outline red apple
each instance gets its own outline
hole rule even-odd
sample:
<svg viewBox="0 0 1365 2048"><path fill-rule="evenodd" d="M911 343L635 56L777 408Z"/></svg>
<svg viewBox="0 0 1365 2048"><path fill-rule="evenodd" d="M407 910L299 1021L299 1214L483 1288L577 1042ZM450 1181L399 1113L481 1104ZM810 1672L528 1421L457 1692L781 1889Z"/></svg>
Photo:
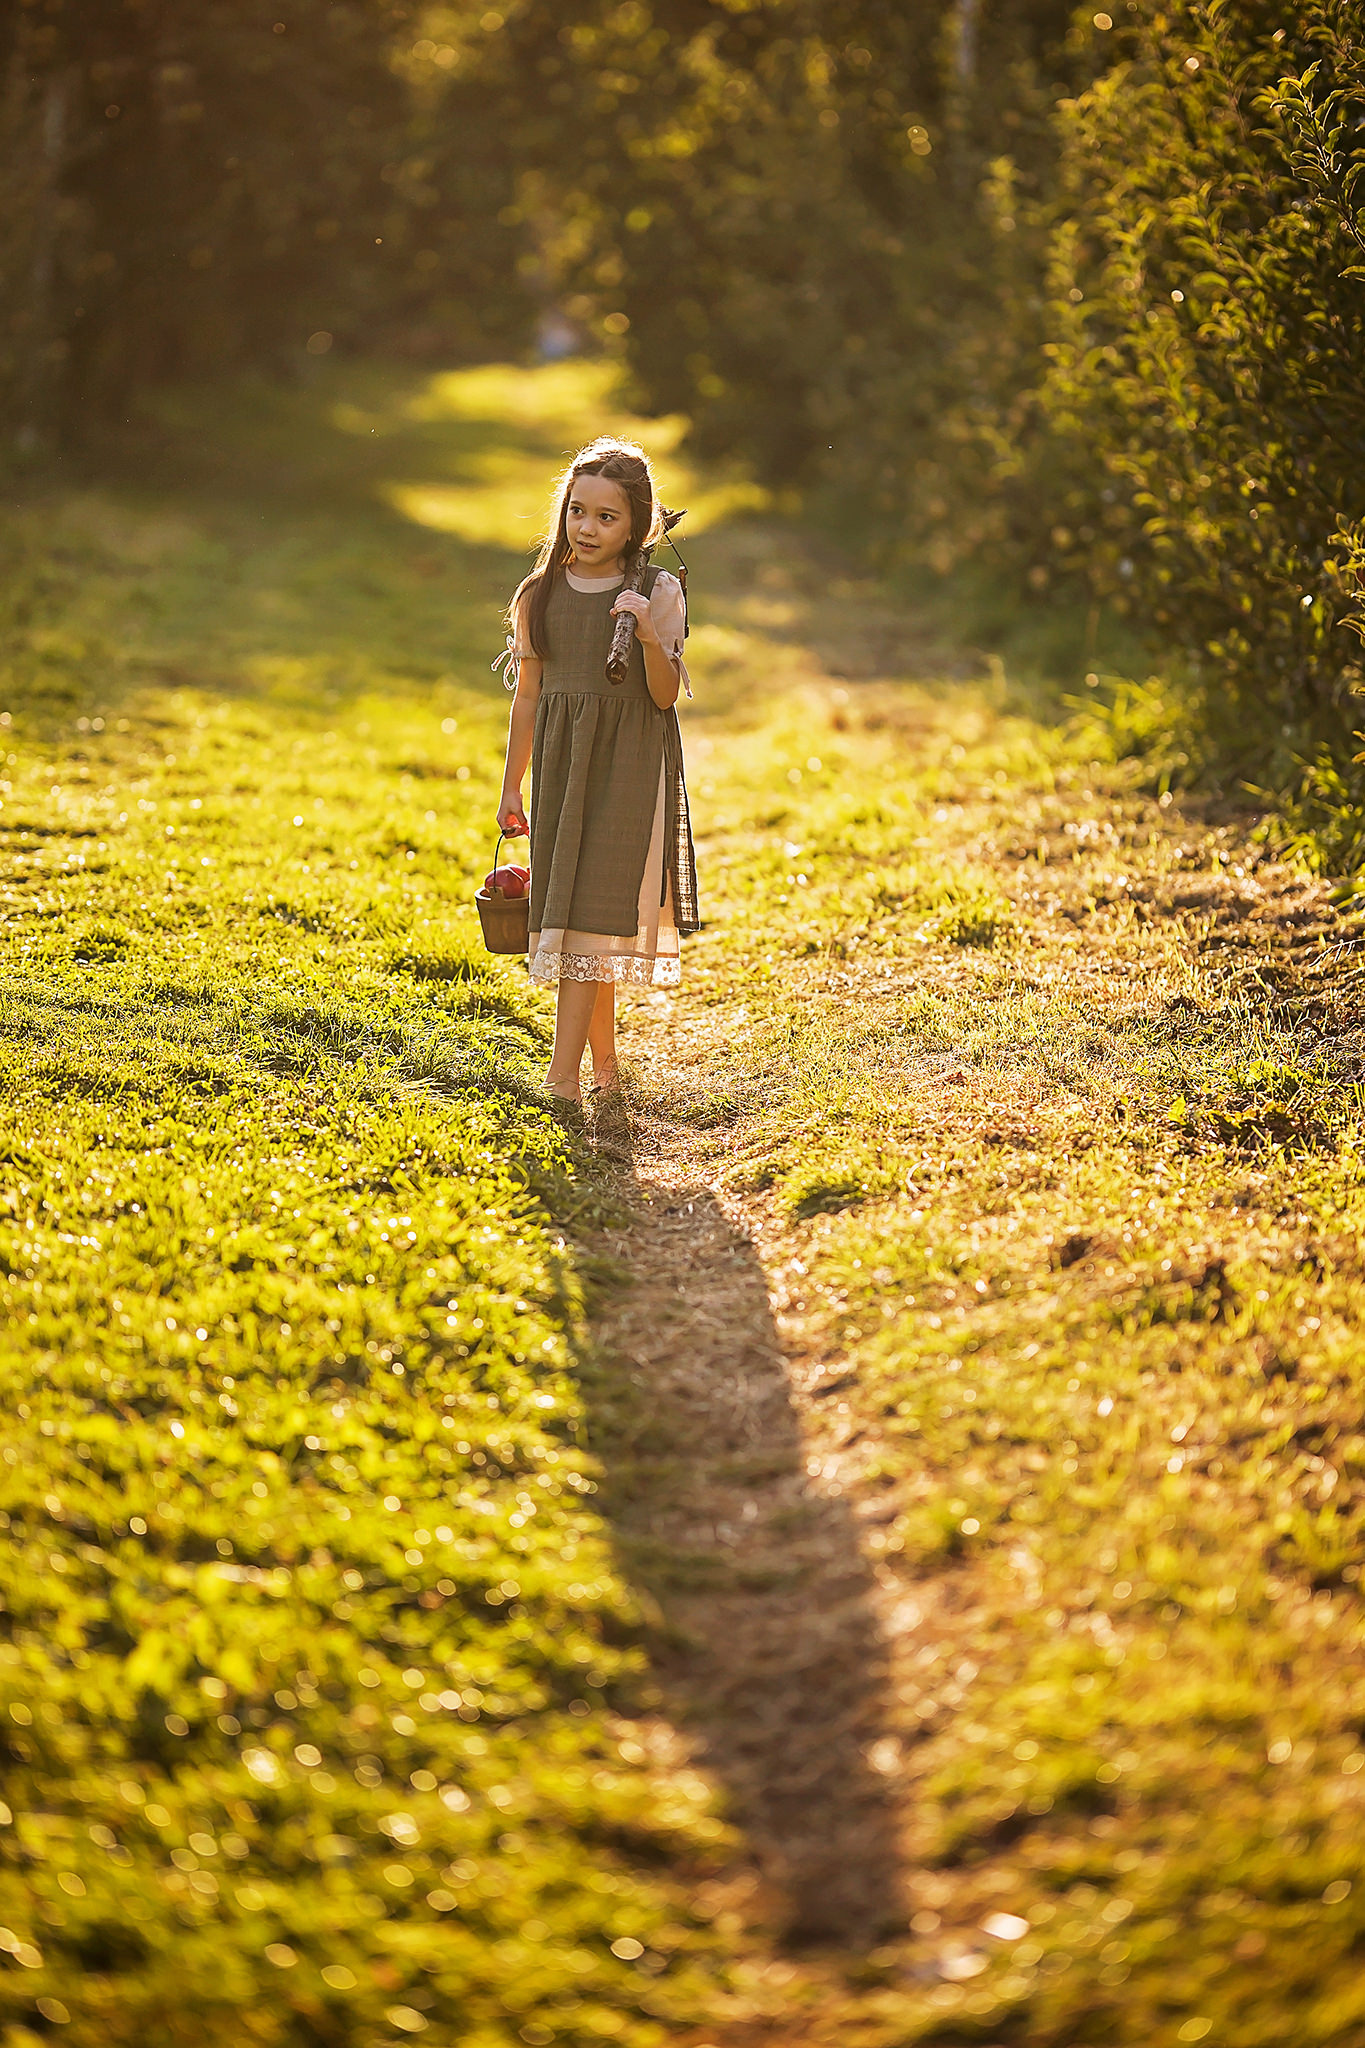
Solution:
<svg viewBox="0 0 1365 2048"><path fill-rule="evenodd" d="M486 892L500 894L506 898L522 898L529 892L530 880L530 869L520 865L508 864L498 867L487 875L484 886Z"/></svg>

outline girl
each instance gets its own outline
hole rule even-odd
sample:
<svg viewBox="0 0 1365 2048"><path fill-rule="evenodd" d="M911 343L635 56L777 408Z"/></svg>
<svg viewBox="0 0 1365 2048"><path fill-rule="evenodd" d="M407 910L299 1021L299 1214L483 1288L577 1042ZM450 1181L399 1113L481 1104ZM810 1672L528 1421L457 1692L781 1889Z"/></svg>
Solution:
<svg viewBox="0 0 1365 2048"><path fill-rule="evenodd" d="M545 1084L551 1096L578 1103L582 1054L590 1043L597 1090L619 1086L615 1042L616 984L675 984L679 978L679 936L698 929L695 865L675 703L686 674L682 662L685 599L677 578L652 566L646 569L643 594L621 588L639 553L658 538L660 523L652 474L645 454L632 444L603 437L578 453L566 473L538 560L509 605L508 675L515 688L497 823L511 837L528 831L521 786L531 764L529 972L534 980L558 983L555 1038ZM606 662L616 618L627 611L637 620L627 677L619 687L607 681Z"/></svg>

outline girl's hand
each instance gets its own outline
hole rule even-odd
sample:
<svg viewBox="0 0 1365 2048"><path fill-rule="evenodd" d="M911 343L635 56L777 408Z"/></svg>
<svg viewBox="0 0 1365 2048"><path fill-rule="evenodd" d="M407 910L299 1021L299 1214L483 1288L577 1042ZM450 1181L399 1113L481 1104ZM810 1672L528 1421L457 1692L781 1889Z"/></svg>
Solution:
<svg viewBox="0 0 1365 2048"><path fill-rule="evenodd" d="M527 835L529 829L521 797L519 792L504 792L500 800L497 820L499 829L506 837L515 838Z"/></svg>
<svg viewBox="0 0 1365 2048"><path fill-rule="evenodd" d="M659 644L659 637L651 619L649 599L641 593L622 590L611 609L613 616L629 613L635 616L638 639L644 644Z"/></svg>

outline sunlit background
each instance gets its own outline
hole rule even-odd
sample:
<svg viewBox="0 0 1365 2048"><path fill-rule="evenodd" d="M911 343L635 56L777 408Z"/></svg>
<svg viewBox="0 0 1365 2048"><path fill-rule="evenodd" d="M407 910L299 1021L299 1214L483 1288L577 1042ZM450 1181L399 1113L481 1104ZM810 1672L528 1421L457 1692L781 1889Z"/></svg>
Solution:
<svg viewBox="0 0 1365 2048"><path fill-rule="evenodd" d="M435 365L592 352L623 370L638 408L687 418L694 448L741 465L755 487L803 497L840 545L927 582L986 644L1007 636L1021 604L1069 619L1053 651L1075 676L1105 668L1107 620L1123 618L1173 672L1181 754L1297 788L1316 827L1333 828L1304 760L1349 755L1360 498L1360 223L1353 118L1362 88L1360 26L1344 0L1310 0L1282 22L1263 9L1216 10L1121 0L1110 13L1043 0L544 0L484 7L367 0L111 5L25 0L6 12L0 131L0 421L10 461L78 460L159 385L234 369L303 380L330 354L393 353Z"/></svg>

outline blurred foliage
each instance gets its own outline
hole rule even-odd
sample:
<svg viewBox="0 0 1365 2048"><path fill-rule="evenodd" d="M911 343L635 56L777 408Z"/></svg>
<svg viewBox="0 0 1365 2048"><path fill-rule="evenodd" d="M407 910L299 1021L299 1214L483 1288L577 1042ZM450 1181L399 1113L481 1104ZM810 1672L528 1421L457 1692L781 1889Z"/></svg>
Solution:
<svg viewBox="0 0 1365 2048"><path fill-rule="evenodd" d="M23 0L0 19L0 367L0 420L9 448L36 449L79 433L141 386L248 362L280 371L339 341L385 339L459 355L518 346L527 329L531 303L519 283L516 236L497 219L512 191L512 161L491 148L490 114L432 44L413 43L415 5L386 0L136 0L114 7L101 0Z"/></svg>
<svg viewBox="0 0 1365 2048"><path fill-rule="evenodd" d="M1054 0L771 0L305 0L276 21L274 3L58 0L10 12L0 122L0 279L13 312L0 339L0 409L20 446L39 446L118 413L132 387L234 363L301 368L334 343L486 357L591 345L627 365L642 410L686 417L699 454L734 458L883 567L937 580L988 646L1032 613L1076 619L1061 665L1115 660L1115 620L1183 659L1190 688L1171 708L1184 758L1287 787L1321 748L1345 758L1361 676L1351 635L1365 559L1362 155L1365 37L1354 0L1310 0L1283 24L1274 6L1128 0L1114 16Z"/></svg>
<svg viewBox="0 0 1365 2048"><path fill-rule="evenodd" d="M701 450L745 456L767 481L822 491L864 544L891 555L911 536L945 569L1011 528L1010 488L1033 415L1028 393L1039 339L1037 293L1022 319L1001 321L1002 294L1013 302L1042 263L1024 208L1041 197L1053 151L1048 115L1057 92L1086 62L1064 49L1069 8L1055 0L1008 0L984 18L971 0L847 0L748 6L693 0L633 0L630 5L523 0L477 55L481 74L522 118L525 206L542 210L570 315L624 355L651 406L688 412ZM564 149L566 124L583 146Z"/></svg>

